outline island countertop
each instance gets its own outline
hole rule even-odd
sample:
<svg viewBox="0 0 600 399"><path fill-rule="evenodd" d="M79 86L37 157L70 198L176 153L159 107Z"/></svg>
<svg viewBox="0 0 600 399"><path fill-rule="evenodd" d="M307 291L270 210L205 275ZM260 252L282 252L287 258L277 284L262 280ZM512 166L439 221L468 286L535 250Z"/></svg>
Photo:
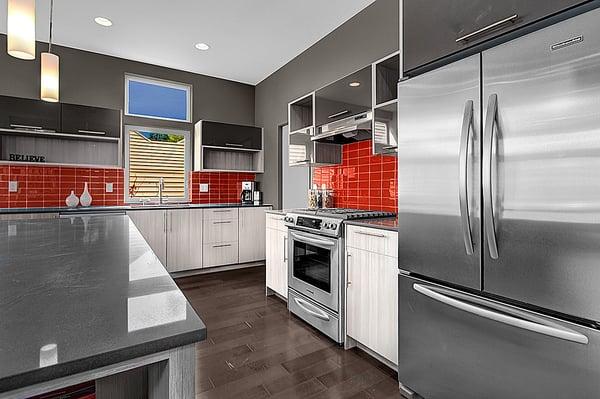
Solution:
<svg viewBox="0 0 600 399"><path fill-rule="evenodd" d="M0 221L0 346L0 393L88 370L198 342L206 338L206 327L128 217L124 215L87 216L42 220Z"/></svg>

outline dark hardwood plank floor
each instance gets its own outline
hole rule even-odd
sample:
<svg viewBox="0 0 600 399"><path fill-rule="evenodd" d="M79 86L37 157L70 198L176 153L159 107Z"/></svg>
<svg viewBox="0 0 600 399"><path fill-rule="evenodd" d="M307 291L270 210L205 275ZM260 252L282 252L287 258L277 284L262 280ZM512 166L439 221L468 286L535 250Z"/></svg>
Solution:
<svg viewBox="0 0 600 399"><path fill-rule="evenodd" d="M197 345L197 398L400 398L396 373L358 349L346 351L296 317L289 314L285 302L275 297L265 297L265 276L264 267L245 269L183 278L175 280L207 326L209 339Z"/></svg>

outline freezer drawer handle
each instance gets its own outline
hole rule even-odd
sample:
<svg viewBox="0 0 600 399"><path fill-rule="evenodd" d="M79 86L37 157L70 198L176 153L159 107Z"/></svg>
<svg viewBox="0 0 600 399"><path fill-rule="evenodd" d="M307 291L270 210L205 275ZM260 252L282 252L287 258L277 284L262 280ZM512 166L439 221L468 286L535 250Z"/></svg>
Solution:
<svg viewBox="0 0 600 399"><path fill-rule="evenodd" d="M513 15L493 23L477 30L470 33L457 38L455 42L467 41L473 37L484 33L488 31L498 27L509 22L514 22L518 18L518 14L513 14Z"/></svg>
<svg viewBox="0 0 600 399"><path fill-rule="evenodd" d="M492 175L493 171L493 165L495 162L495 151L497 136L494 132L494 128L497 118L497 95L493 94L489 96L486 118L487 118L484 132L483 155L483 191L484 213L484 221L485 231L487 239L490 257L493 259L499 259L498 249L493 208Z"/></svg>
<svg viewBox="0 0 600 399"><path fill-rule="evenodd" d="M430 298L460 310L488 319L515 327L527 330L541 334L581 344L588 344L588 338L584 335L551 322L545 321L546 324L542 324L542 318L537 318L539 322L532 321L517 317L510 315L522 313L505 306L494 304L501 312L497 312L462 301L443 294L433 287L429 287L416 283L412 285L414 290Z"/></svg>
<svg viewBox="0 0 600 399"><path fill-rule="evenodd" d="M469 147L471 127L473 126L473 100L468 100L465 105L460 142L459 161L459 195L460 211L464 242L467 255L472 255L474 251L473 246L471 228L469 207L468 176L469 157L468 150Z"/></svg>
<svg viewBox="0 0 600 399"><path fill-rule="evenodd" d="M306 301L300 298L294 298L294 300L298 306L302 308L305 311L313 316L323 320L328 321L331 319L329 317L326 313L319 309L314 307L311 305Z"/></svg>

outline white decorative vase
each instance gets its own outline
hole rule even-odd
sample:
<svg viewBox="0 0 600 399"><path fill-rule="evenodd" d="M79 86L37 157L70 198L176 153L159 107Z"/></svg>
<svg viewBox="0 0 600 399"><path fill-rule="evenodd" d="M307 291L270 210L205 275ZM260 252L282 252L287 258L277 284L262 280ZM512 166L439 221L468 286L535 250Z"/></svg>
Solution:
<svg viewBox="0 0 600 399"><path fill-rule="evenodd" d="M66 198L65 202L68 207L71 208L77 207L77 206L79 203L79 199L74 193L74 191L71 191L70 195Z"/></svg>
<svg viewBox="0 0 600 399"><path fill-rule="evenodd" d="M85 207L90 206L92 202L92 198L88 190L88 184L89 183L85 182L84 190L80 198L80 201L81 205Z"/></svg>

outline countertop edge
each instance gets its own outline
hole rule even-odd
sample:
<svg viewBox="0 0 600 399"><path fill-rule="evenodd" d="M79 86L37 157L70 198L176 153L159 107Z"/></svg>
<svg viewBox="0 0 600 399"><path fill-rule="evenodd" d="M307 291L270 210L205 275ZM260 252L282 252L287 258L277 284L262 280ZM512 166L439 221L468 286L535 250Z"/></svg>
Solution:
<svg viewBox="0 0 600 399"><path fill-rule="evenodd" d="M88 213L101 213L122 212L144 210L167 210L171 209L175 210L196 209L233 208L253 208L272 207L272 204L252 205L248 205L228 203L222 204L191 204L188 206L183 206L179 207L166 204L162 206L133 206L129 205L119 206L77 207L78 208L59 207L37 208L0 208L0 215L7 214L33 214L56 213L67 214L71 213L75 214Z"/></svg>
<svg viewBox="0 0 600 399"><path fill-rule="evenodd" d="M46 382L76 374L120 363L126 361L188 345L197 343L205 340L207 336L207 329L205 327L200 329L184 333L150 342L142 343L131 347L116 349L112 351L97 355L30 371L20 374L0 379L0 393L7 393L25 387Z"/></svg>
<svg viewBox="0 0 600 399"><path fill-rule="evenodd" d="M343 222L347 225L359 226L361 227L370 228L395 232L398 232L398 226L387 226L375 223L373 223L377 221L383 219L363 219L361 220L348 220Z"/></svg>

